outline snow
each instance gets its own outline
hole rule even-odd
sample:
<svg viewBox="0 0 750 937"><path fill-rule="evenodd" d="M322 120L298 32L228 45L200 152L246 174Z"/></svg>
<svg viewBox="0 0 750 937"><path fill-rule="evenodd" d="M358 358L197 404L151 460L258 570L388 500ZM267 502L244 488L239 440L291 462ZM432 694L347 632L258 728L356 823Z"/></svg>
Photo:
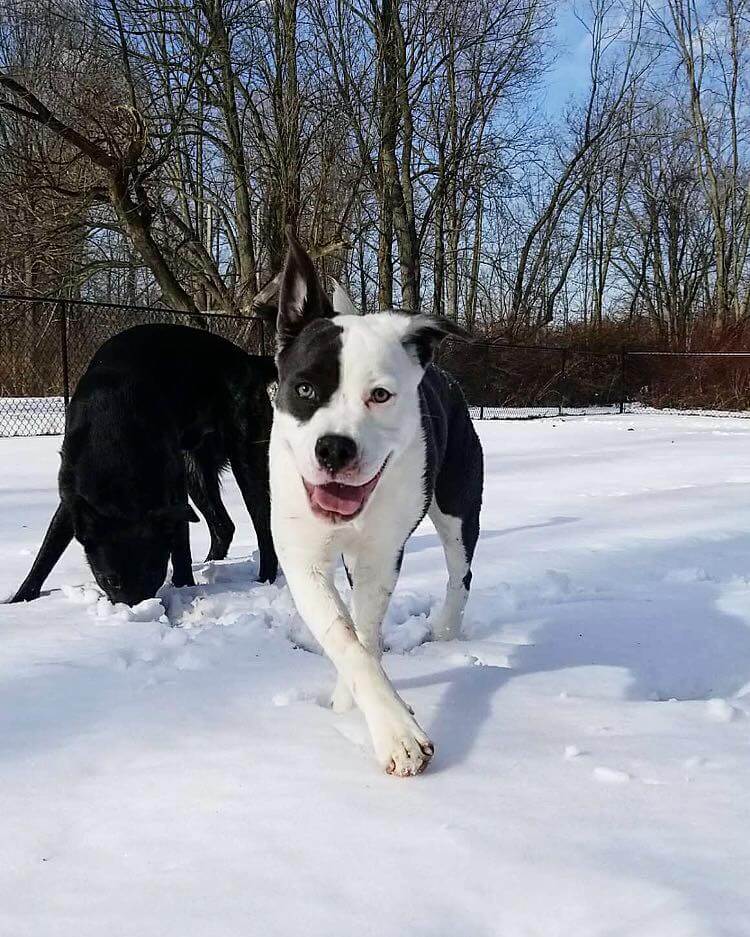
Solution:
<svg viewBox="0 0 750 937"><path fill-rule="evenodd" d="M379 774L358 712L337 716L324 707L334 676L295 612L285 587L254 584L254 541L234 484L226 481L226 500L239 529L228 561L196 565L197 587L174 590L132 609L112 606L98 594L78 547L70 547L38 602L0 608L0 934L16 937L201 937L329 935L456 937L748 937L750 922L750 424L739 418L627 415L477 424L486 450L486 505L464 640L442 645L424 643L445 576L437 538L427 521L412 537L386 629L386 667L436 744L436 757L425 776L403 781ZM58 437L0 439L0 595L9 595L26 573L55 503ZM208 535L194 524L195 556L204 556Z"/></svg>

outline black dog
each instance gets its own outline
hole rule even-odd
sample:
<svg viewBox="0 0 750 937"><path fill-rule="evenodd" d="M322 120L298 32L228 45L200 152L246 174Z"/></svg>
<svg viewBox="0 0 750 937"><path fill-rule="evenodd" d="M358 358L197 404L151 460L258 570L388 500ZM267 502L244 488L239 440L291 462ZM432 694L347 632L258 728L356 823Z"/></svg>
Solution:
<svg viewBox="0 0 750 937"><path fill-rule="evenodd" d="M219 475L230 464L257 532L260 555L260 581L274 581L278 565L271 535L268 475L268 442L273 414L266 387L277 376L272 357L249 355L225 339L197 329L173 325L143 325L124 331L105 343L94 356L70 400L59 477L60 502L29 575L11 601L16 602L38 598L44 581L74 536L82 543L94 576L111 601L133 604L153 596L164 581L171 554L174 585L193 585L188 522L199 520L188 503L188 493L207 521L211 536L210 560L226 556L235 528L219 496Z"/></svg>

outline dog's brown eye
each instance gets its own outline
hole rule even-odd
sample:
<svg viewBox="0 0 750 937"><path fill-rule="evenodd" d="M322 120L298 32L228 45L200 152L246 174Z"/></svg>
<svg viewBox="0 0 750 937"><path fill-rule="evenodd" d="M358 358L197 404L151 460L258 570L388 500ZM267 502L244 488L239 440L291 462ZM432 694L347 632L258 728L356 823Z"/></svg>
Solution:
<svg viewBox="0 0 750 937"><path fill-rule="evenodd" d="M315 389L310 383L303 382L296 385L296 391L299 397L303 399L314 399L315 395Z"/></svg>
<svg viewBox="0 0 750 937"><path fill-rule="evenodd" d="M375 387L371 393L370 398L374 403L381 404L387 402L393 395L389 391L382 387Z"/></svg>

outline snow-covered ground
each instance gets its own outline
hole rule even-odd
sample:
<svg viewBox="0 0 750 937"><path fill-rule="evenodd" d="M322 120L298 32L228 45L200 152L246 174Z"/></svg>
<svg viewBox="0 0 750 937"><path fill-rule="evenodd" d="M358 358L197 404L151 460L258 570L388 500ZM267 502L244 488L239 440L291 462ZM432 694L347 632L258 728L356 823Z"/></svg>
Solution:
<svg viewBox="0 0 750 937"><path fill-rule="evenodd" d="M253 584L253 538L232 482L225 493L239 530L228 562L197 566L198 588L164 591L165 614L156 600L131 614L98 600L77 545L48 580L49 594L24 607L0 605L0 935L42 937L349 937L748 937L750 922L750 424L743 420L642 415L478 424L486 450L486 504L464 641L443 645L423 642L445 575L436 537L427 523L412 537L388 625L386 667L436 743L436 757L425 776L402 781L378 773L358 712L336 717L322 703L333 684L331 668L313 649L283 587ZM9 594L25 574L55 503L56 439L0 439L0 596ZM204 555L207 531L195 525L195 555Z"/></svg>

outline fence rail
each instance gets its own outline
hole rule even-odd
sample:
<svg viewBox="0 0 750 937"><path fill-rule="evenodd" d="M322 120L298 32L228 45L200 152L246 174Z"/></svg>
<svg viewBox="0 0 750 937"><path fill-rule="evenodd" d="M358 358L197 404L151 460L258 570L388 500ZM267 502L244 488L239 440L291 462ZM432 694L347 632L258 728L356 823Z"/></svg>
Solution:
<svg viewBox="0 0 750 937"><path fill-rule="evenodd" d="M504 342L443 343L437 362L455 375L461 383L473 416L478 419L527 419L569 414L623 412L632 401L643 400L662 406L694 411L710 404L712 409L735 410L750 404L750 352L682 352L623 349L613 352L597 352L560 345L527 345ZM196 315L165 308L0 294L0 436L57 434L63 431L66 405L91 357L104 341L127 328L144 323L178 323L197 326L227 338L253 354L269 352L273 344L263 319L207 312ZM685 380L685 361L691 362L689 381ZM679 382L681 388L678 402L674 389Z"/></svg>

